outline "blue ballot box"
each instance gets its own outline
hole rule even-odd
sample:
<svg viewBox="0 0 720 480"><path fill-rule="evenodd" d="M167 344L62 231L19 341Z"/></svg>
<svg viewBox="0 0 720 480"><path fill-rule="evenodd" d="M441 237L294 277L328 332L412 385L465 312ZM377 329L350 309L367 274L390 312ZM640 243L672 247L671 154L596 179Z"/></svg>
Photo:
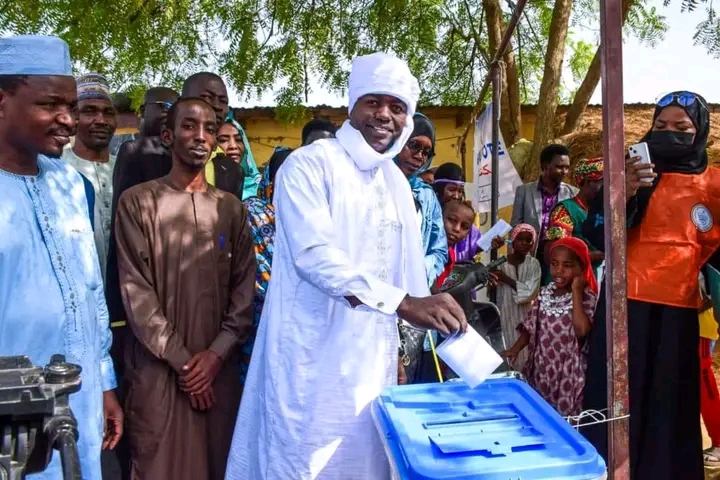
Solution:
<svg viewBox="0 0 720 480"><path fill-rule="evenodd" d="M371 407L376 426L384 444L395 478L402 480L594 480L606 478L606 465L595 449L525 382L511 378L488 379L477 388L471 389L464 382L406 385L388 388L374 402Z"/></svg>

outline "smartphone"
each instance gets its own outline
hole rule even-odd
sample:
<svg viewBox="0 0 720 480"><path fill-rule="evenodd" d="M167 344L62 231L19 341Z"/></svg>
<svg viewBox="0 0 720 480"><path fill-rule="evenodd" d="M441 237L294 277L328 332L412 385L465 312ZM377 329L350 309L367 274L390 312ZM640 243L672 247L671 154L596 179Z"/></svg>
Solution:
<svg viewBox="0 0 720 480"><path fill-rule="evenodd" d="M651 163L650 153L646 142L642 142L637 144L631 145L629 148L629 154L630 158L639 157L640 159L639 163L647 164ZM642 181L648 183L652 183L654 179L650 178L643 178ZM648 168L639 170L638 172L652 172L652 168Z"/></svg>

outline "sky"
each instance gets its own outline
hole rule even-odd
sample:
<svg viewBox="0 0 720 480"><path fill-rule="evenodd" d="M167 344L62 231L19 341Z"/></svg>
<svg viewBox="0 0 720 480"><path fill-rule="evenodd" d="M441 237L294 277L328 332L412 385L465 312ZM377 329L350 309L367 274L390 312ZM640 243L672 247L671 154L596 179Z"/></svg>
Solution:
<svg viewBox="0 0 720 480"><path fill-rule="evenodd" d="M662 7L663 0L650 0L650 4L656 6L665 17L669 28L665 35L665 39L654 48L640 44L635 38L626 39L623 50L624 82L624 103L654 103L662 94L677 90L690 90L701 94L711 103L720 103L720 59L713 59L702 46L694 46L692 38L697 24L707 16L703 6L694 12L680 12L679 1L675 0L669 7ZM316 87L317 91L309 96L307 106L328 105L337 107L346 105L347 100L334 93L320 90ZM235 90L230 90L231 105L246 107L274 106L273 92L268 92L259 98L241 101ZM601 88L599 84L590 104L601 104ZM576 37L592 39L597 33L578 31Z"/></svg>

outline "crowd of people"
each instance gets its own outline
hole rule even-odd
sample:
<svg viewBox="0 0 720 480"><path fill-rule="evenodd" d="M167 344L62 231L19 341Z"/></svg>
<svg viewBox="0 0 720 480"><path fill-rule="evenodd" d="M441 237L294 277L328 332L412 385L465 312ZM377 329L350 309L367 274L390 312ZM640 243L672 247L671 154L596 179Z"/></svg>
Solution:
<svg viewBox="0 0 720 480"><path fill-rule="evenodd" d="M68 46L56 37L20 36L0 40L0 355L27 355L39 365L58 352L82 367L82 390L70 397L79 428L79 450L84 479L99 480L110 457L119 464L121 479L265 480L296 479L389 480L390 467L368 407L387 385L438 381L432 350L439 340L468 329L466 313L441 287L455 265L481 259L476 211L465 197L465 172L451 161L432 169L437 136L432 120L416 110L420 88L404 60L380 52L354 60L348 84L348 119L339 127L321 118L303 127L301 148L278 147L264 167L259 168L242 125L233 116L223 78L205 71L186 78L180 93L165 87L150 88L143 97L139 135L111 156L109 146L118 123L110 89L99 72L73 78ZM709 166L706 151L710 122L706 100L690 91L665 95L658 103L646 138L654 164L627 159L628 283L631 468L632 479L701 479L704 471L699 419L701 403L714 446L705 452L705 464L720 465L720 405L709 358L717 330L703 266L716 264L720 235L720 173ZM507 248L507 262L491 273L507 348L502 354L561 415L574 418L587 409L607 411L604 279L603 159L581 159L572 170L573 186L564 182L571 172L570 151L562 145L549 145L540 153L541 177L516 189L509 239L493 238L491 249ZM426 332L418 366L409 377L399 354L403 323ZM605 426L580 428L607 459ZM57 454L48 469L32 478L61 479Z"/></svg>

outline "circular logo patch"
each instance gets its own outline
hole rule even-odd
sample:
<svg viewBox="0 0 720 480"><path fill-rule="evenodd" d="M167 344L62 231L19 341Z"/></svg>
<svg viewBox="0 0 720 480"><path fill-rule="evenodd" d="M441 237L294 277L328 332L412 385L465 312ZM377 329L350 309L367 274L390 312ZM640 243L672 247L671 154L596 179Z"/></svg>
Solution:
<svg viewBox="0 0 720 480"><path fill-rule="evenodd" d="M702 204L696 204L691 211L691 219L693 223L699 231L704 233L710 231L713 227L713 218L710 212L706 206Z"/></svg>

